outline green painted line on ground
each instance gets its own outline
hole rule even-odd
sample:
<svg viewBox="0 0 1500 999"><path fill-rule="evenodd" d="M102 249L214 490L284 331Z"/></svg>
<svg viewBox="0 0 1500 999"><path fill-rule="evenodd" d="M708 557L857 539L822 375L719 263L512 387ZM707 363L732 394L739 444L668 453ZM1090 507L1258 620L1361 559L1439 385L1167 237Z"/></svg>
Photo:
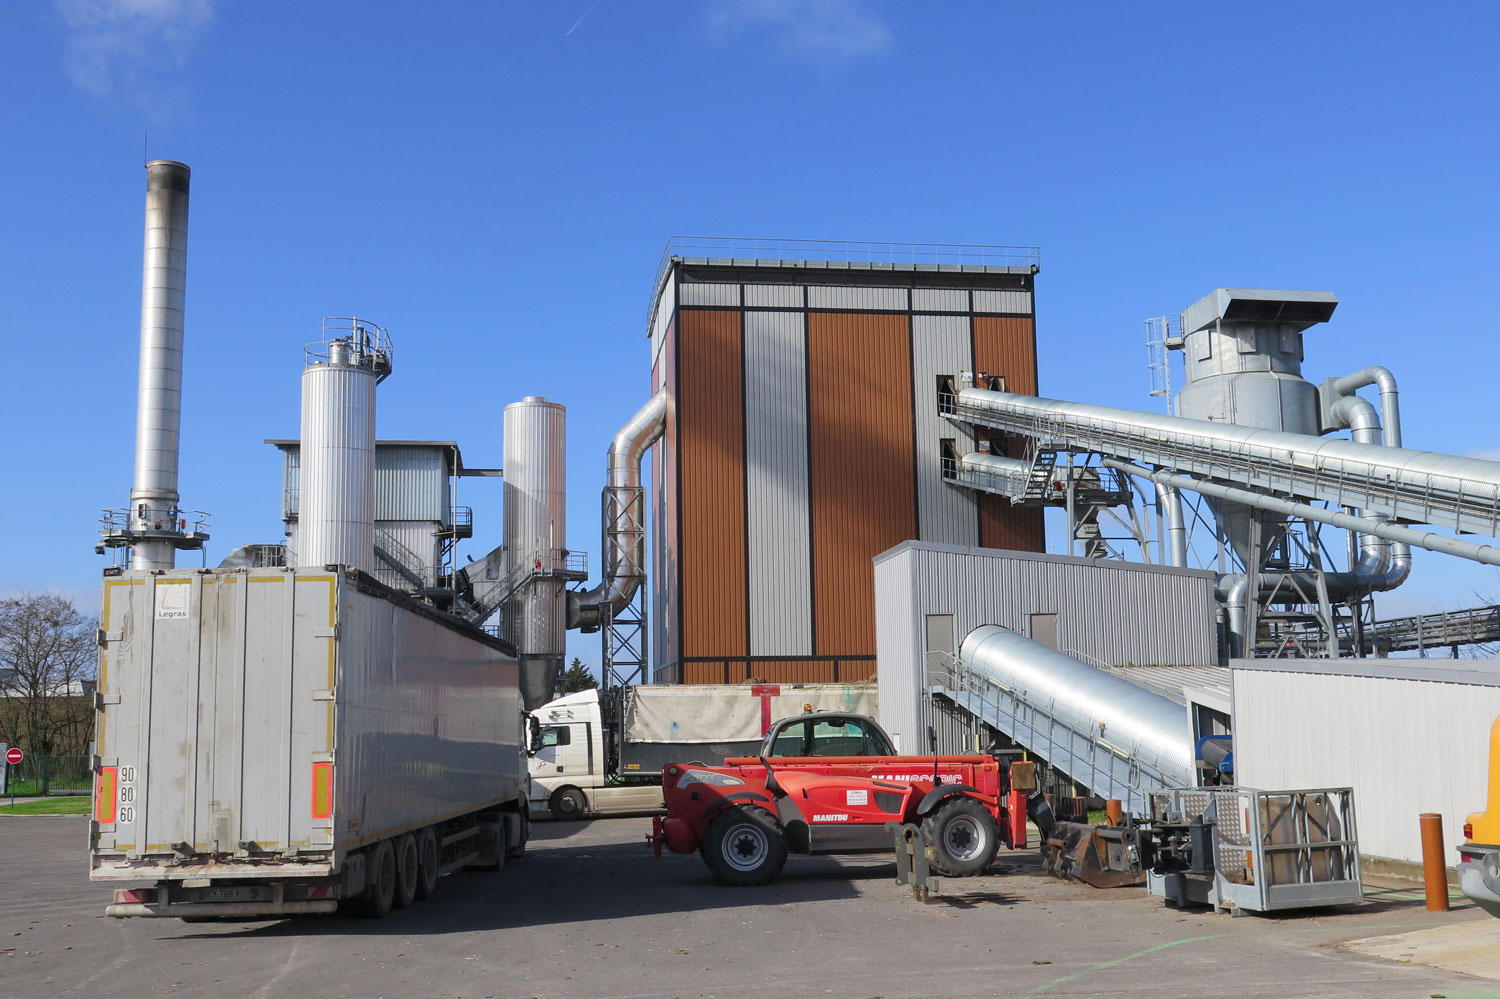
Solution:
<svg viewBox="0 0 1500 999"><path fill-rule="evenodd" d="M1214 934L1205 936L1186 938L1162 944L1069 974L1032 990L1029 994L1037 994L1045 992L1094 972L1119 965L1150 954L1186 944L1211 940L1220 938L1225 934Z"/></svg>

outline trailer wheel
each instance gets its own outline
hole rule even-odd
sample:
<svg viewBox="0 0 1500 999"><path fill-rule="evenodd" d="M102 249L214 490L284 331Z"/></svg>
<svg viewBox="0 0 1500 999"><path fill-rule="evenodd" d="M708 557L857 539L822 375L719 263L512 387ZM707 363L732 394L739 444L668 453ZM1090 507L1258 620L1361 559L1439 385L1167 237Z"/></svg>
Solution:
<svg viewBox="0 0 1500 999"><path fill-rule="evenodd" d="M397 879L395 884L393 904L397 908L408 908L414 903L417 894L419 879L419 855L415 837L408 833L398 840L395 847Z"/></svg>
<svg viewBox="0 0 1500 999"><path fill-rule="evenodd" d="M554 819L561 821L581 819L586 811L586 800L583 794L577 787L565 787L557 790L552 796L549 802L549 808Z"/></svg>
<svg viewBox="0 0 1500 999"><path fill-rule="evenodd" d="M507 859L518 859L524 857L530 833L530 820L529 809L523 806L522 810L516 813L519 829L517 840L514 844L509 845L505 853Z"/></svg>
<svg viewBox="0 0 1500 999"><path fill-rule="evenodd" d="M415 898L423 900L430 898L435 894L440 874L440 863L437 839L432 827L422 829L417 838L418 872Z"/></svg>
<svg viewBox="0 0 1500 999"><path fill-rule="evenodd" d="M787 846L781 830L774 819L760 808L737 806L725 811L711 822L702 848L704 861L723 883L736 886L763 885L773 880L784 866L787 856Z"/></svg>
<svg viewBox="0 0 1500 999"><path fill-rule="evenodd" d="M382 918L389 914L393 905L397 878L395 853L390 840L384 840L375 847L370 856L370 881L365 890L365 914L373 918Z"/></svg>
<svg viewBox="0 0 1500 999"><path fill-rule="evenodd" d="M933 849L932 866L939 874L952 877L964 877L978 875L988 868L998 849L998 831L993 816L983 804L971 798L956 796L947 800L932 814L923 820L921 827L924 838Z"/></svg>

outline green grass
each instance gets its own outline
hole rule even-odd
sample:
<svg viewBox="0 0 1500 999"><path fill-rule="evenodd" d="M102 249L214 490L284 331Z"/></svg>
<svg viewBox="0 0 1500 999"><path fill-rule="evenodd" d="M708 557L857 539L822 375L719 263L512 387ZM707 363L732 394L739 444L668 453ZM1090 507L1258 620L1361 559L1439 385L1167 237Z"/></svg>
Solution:
<svg viewBox="0 0 1500 999"><path fill-rule="evenodd" d="M90 814L92 801L88 796L66 796L26 802L19 802L13 806L7 803L0 804L0 814L60 815L65 814Z"/></svg>

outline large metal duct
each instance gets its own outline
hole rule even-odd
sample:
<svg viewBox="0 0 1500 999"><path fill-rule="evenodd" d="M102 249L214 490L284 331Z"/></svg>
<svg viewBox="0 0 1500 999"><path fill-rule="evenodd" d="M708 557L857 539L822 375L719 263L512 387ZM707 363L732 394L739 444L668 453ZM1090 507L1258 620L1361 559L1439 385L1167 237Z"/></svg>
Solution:
<svg viewBox="0 0 1500 999"><path fill-rule="evenodd" d="M641 489L641 467L646 451L663 434L668 407L666 392L662 391L653 396L615 435L608 454L608 477L604 503L603 572L601 582L587 591L570 591L567 595L567 619L569 628L594 629L601 625L604 607L613 616L626 608L645 579L646 563L644 498Z"/></svg>
<svg viewBox="0 0 1500 999"><path fill-rule="evenodd" d="M190 168L177 161L159 160L147 164L147 181L135 463L127 526L132 535L130 568L146 570L173 569L175 551L172 536L178 533L180 423Z"/></svg>
<svg viewBox="0 0 1500 999"><path fill-rule="evenodd" d="M959 656L962 666L993 686L997 715L989 720L1013 740L1035 752L1095 793L1125 798L1139 809L1138 793L1156 786L1192 786L1195 762L1186 708L1108 672L1088 665L1001 626L985 625L972 630L963 640ZM1123 793L1124 787L1134 788L1136 795Z"/></svg>
<svg viewBox="0 0 1500 999"><path fill-rule="evenodd" d="M375 414L377 382L389 372L390 358L381 330L351 319L347 334L309 348L302 378L302 393L298 520L296 561L299 566L341 565L367 572L373 571L374 549Z"/></svg>
<svg viewBox="0 0 1500 999"><path fill-rule="evenodd" d="M1491 537L1500 536L1500 462L1210 422L1139 411L964 387L955 395L951 413L959 420L1045 439L1068 447L1165 467L1303 499L1330 501L1414 523L1430 524Z"/></svg>
<svg viewBox="0 0 1500 999"><path fill-rule="evenodd" d="M502 604L503 636L517 648L520 662L522 696L528 710L552 699L555 681L565 658L566 593L564 572L566 568L566 407L536 395L506 406L503 413L505 579L520 579L532 573L530 580L515 590Z"/></svg>

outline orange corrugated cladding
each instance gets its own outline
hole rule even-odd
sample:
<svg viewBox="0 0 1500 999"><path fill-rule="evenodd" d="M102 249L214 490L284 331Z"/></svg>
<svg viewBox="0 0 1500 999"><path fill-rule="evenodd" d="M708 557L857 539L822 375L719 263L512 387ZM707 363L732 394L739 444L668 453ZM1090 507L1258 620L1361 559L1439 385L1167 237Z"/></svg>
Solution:
<svg viewBox="0 0 1500 999"><path fill-rule="evenodd" d="M654 621L656 682L739 683L753 678L775 683L860 682L875 675L872 557L918 535L911 320L903 310L859 312L789 309L806 315L805 372L799 363L786 377L806 379L806 492L792 491L788 506L807 505L806 569L811 589L810 634L801 637L805 649L779 648L751 657L751 525L747 523L747 493L747 473L746 380L747 349L746 318L739 307L680 306L665 331L651 382L670 396L666 430L653 455L653 508L656 512L652 586L661 596ZM1037 391L1033 323L1029 317L971 315L975 370L1005 377L1007 390L1031 395ZM984 547L1044 551L1042 512L1016 508L996 497L978 497L978 541ZM750 343L767 350L763 319Z"/></svg>
<svg viewBox="0 0 1500 999"><path fill-rule="evenodd" d="M874 655L873 555L916 536L909 321L906 316L815 314L808 316L809 388L815 655Z"/></svg>
<svg viewBox="0 0 1500 999"><path fill-rule="evenodd" d="M974 317L973 322L974 360L976 372L1004 375L1006 382L1006 391L1034 396L1038 391L1033 319L1028 318ZM1045 550L1043 511L1038 508L1016 508L1002 497L979 494L981 547L1041 552Z"/></svg>
<svg viewBox="0 0 1500 999"><path fill-rule="evenodd" d="M743 446L743 379L740 313L728 311L684 311L680 316L678 400L681 488L680 493L682 542L680 554L682 653L683 657L743 657L747 655L746 537L745 532Z"/></svg>

